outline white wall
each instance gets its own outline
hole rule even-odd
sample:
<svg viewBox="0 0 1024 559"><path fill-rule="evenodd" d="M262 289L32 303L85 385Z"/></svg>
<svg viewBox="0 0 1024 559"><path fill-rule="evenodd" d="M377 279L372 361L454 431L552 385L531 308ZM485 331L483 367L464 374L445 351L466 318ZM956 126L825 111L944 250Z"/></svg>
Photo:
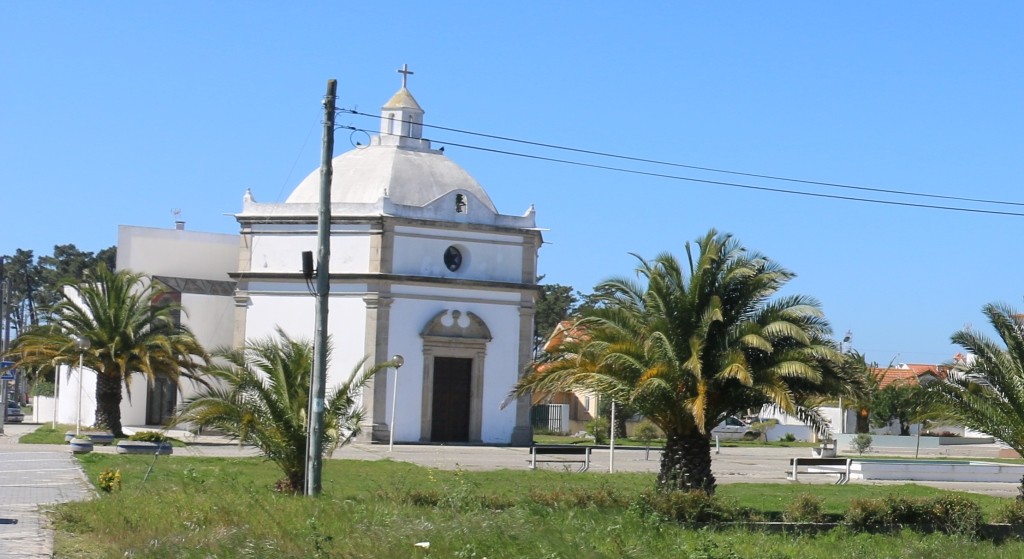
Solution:
<svg viewBox="0 0 1024 559"><path fill-rule="evenodd" d="M397 227L395 236L393 269L396 274L421 275L437 277L474 279L491 281L522 282L523 258L522 235L473 234L446 230L441 236L436 230ZM450 246L456 246L464 256L461 268L454 272L448 270L443 259L444 252Z"/></svg>
<svg viewBox="0 0 1024 559"><path fill-rule="evenodd" d="M34 423L51 423L54 419L54 410L56 401L53 397L45 396L32 396L31 399L33 410L31 421Z"/></svg>
<svg viewBox="0 0 1024 559"><path fill-rule="evenodd" d="M507 444L510 440L515 424L515 403L502 410L500 406L518 378L519 350L519 309L517 305L497 303L469 303L407 298L397 298L391 307L388 355L402 354L406 362L400 371L395 428L395 441L419 441L421 429L423 379L424 366L420 333L429 321L441 311L452 310L474 313L484 321L490 330L493 339L487 344L484 368L484 384L482 392L482 408L481 440L488 443ZM387 410L389 419L392 406L393 372L388 372ZM462 293L463 297L481 297L484 293Z"/></svg>
<svg viewBox="0 0 1024 559"><path fill-rule="evenodd" d="M276 235L265 233L253 237L251 250L251 272L281 272L294 273L302 270L301 252L310 251L314 254L314 266L317 252L317 240L315 224L301 226L307 234L303 235L289 234ZM337 227L332 233L330 244L331 254L329 266L332 273L367 273L370 259L370 238L367 234L368 226L354 226L357 234L339 234Z"/></svg>
<svg viewBox="0 0 1024 559"><path fill-rule="evenodd" d="M218 280L229 280L227 273L234 270L238 260L239 235L207 233L182 230L141 227L120 225L118 229L117 269L127 269L149 275L161 275L186 278Z"/></svg>
<svg viewBox="0 0 1024 559"><path fill-rule="evenodd" d="M327 390L347 379L356 363L365 356L365 304L360 294L333 294L329 299L328 328L332 350L327 375ZM292 338L312 340L315 332L315 298L307 294L297 294L292 296L270 295L252 295L247 315L246 338L251 339L275 335L278 326Z"/></svg>
<svg viewBox="0 0 1024 559"><path fill-rule="evenodd" d="M96 376L94 372L87 368L80 370L77 363L73 366L61 365L58 372L59 376L59 391L58 422L75 426L79 421L84 426L92 426L95 421L95 398ZM79 409L79 398L82 406Z"/></svg>
<svg viewBox="0 0 1024 559"><path fill-rule="evenodd" d="M240 237L236 235L121 225L118 230L117 268L144 274L203 280L230 281L229 273L236 271L238 260ZM182 322L191 328L198 341L209 351L232 343L234 316L234 300L232 296L218 296L189 293L183 293L180 300L183 308ZM122 388L122 425L145 425L148 394L148 381L142 373L131 376L131 390ZM86 374L83 388L82 423L90 426L95 420L95 375ZM61 422L74 423L77 415L77 392L73 403L62 396L60 406ZM179 384L178 405L195 394L198 386L183 378ZM77 370L68 385L71 391L77 391Z"/></svg>
<svg viewBox="0 0 1024 559"><path fill-rule="evenodd" d="M95 425L96 413L96 401L95 394L97 377L94 371L86 367L81 374L77 364L70 368L64 365L59 368L59 382L58 423L74 425L80 420L83 429ZM121 420L123 426L138 425L145 425L147 382L144 375L134 373L131 380L131 395L122 383ZM52 421L52 407L48 416L40 418L43 422ZM81 400L81 414L79 417L79 396Z"/></svg>

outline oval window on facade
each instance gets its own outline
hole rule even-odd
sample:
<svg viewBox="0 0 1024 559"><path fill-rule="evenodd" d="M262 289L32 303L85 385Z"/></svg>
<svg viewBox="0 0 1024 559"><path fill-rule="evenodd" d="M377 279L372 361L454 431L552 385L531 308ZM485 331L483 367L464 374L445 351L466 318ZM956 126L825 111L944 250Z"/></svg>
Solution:
<svg viewBox="0 0 1024 559"><path fill-rule="evenodd" d="M449 246L444 253L444 263L449 270L453 272L457 271L461 267L463 259L461 251L454 246Z"/></svg>

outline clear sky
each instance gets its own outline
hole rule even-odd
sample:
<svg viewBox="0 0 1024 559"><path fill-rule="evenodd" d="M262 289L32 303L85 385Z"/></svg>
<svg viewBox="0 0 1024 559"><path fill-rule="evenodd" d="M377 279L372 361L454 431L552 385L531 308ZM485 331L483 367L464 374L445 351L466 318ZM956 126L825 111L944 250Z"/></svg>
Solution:
<svg viewBox="0 0 1024 559"><path fill-rule="evenodd" d="M54 244L72 243L92 252L115 244L118 224L172 228L176 207L191 230L233 233L246 188L261 202L281 201L319 164L321 101L328 78L338 79L339 106L375 114L401 83L396 68L410 64L409 88L426 111L425 123L578 148L710 168L951 197L997 200L1011 205L908 196L595 158L425 129L436 145L454 142L684 177L814 193L1021 214L982 214L811 197L578 167L448 146L447 154L482 183L502 213L519 215L535 203L538 223L547 230L539 264L546 281L587 291L607 277L632 274L632 252L650 258L665 250L683 256L683 245L714 226L799 274L786 290L819 298L838 337L852 330L854 347L876 362L947 362L956 351L948 336L966 325L985 328L981 305L1000 301L1024 309L1020 243L1024 214L1024 32L1024 4L1016 2L715 2L387 2L49 2L0 2L0 203L4 218L0 255L22 248L50 255ZM376 129L372 119L342 114L338 123ZM352 148L349 131L338 131L336 154Z"/></svg>

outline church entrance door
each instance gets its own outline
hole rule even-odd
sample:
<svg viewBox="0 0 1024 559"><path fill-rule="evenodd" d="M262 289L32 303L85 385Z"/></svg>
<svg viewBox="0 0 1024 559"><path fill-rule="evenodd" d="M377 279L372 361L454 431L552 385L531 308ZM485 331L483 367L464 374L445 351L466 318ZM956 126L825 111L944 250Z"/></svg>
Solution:
<svg viewBox="0 0 1024 559"><path fill-rule="evenodd" d="M435 357L431 422L431 442L468 442L469 436L471 389L471 378L473 360L468 358Z"/></svg>
<svg viewBox="0 0 1024 559"><path fill-rule="evenodd" d="M176 405L177 387L174 381L164 378L157 378L149 388L148 392L146 422L147 425L164 425L173 417Z"/></svg>

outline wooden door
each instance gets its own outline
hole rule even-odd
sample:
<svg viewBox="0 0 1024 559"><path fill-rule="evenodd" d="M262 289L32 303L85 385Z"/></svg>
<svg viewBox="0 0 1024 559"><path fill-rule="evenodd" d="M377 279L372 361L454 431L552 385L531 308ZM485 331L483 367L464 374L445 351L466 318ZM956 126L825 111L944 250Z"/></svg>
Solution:
<svg viewBox="0 0 1024 559"><path fill-rule="evenodd" d="M465 358L435 357L432 405L431 442L468 442L469 436L472 359Z"/></svg>

